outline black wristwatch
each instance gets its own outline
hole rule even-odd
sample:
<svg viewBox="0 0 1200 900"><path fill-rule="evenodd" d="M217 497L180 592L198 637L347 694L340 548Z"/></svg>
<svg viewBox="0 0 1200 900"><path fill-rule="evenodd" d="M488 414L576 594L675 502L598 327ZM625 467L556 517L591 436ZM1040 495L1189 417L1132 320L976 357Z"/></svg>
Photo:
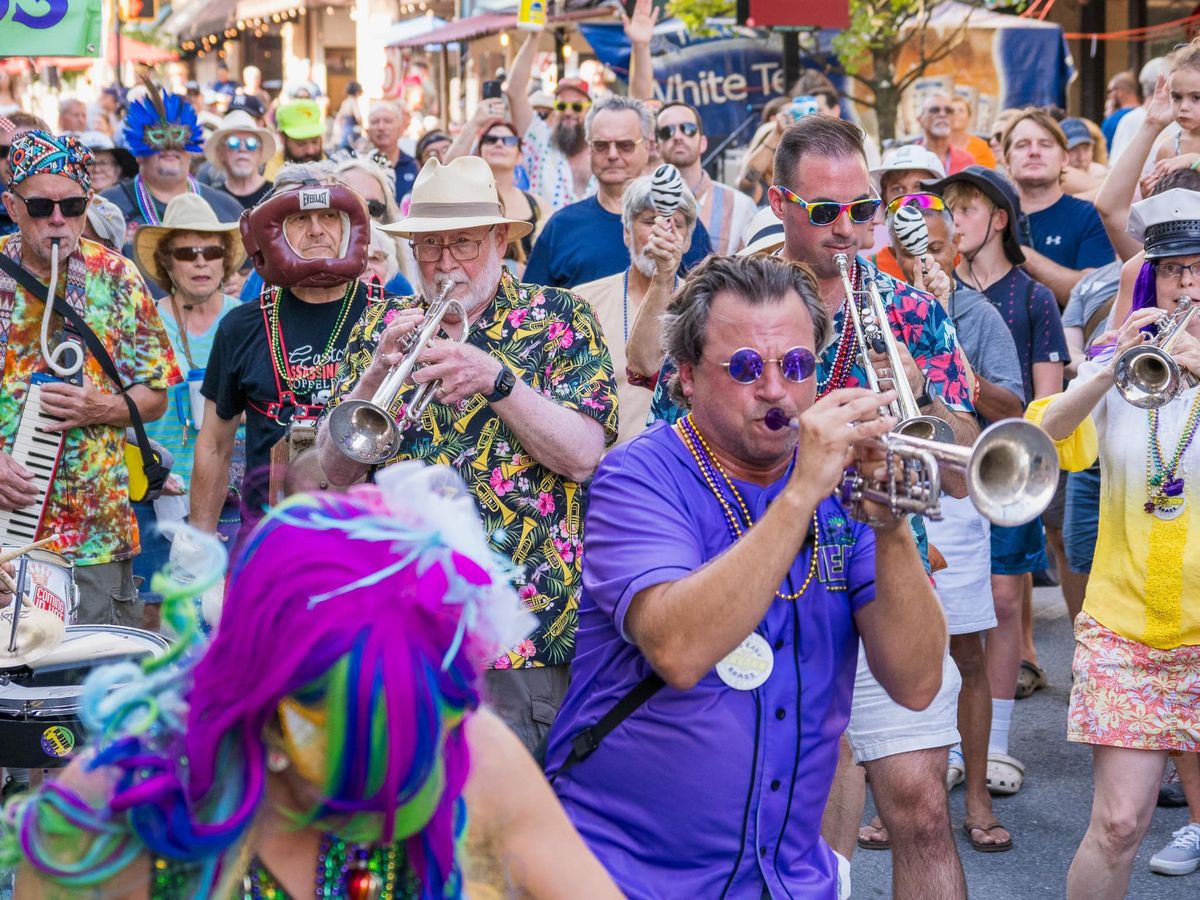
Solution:
<svg viewBox="0 0 1200 900"><path fill-rule="evenodd" d="M514 387L516 382L516 378L513 372L506 366L502 367L495 380L492 391L484 396L488 402L495 402L509 396Z"/></svg>
<svg viewBox="0 0 1200 900"><path fill-rule="evenodd" d="M914 399L918 407L924 407L929 405L933 402L933 398L930 392L930 382L928 378L926 378L924 384L922 393Z"/></svg>

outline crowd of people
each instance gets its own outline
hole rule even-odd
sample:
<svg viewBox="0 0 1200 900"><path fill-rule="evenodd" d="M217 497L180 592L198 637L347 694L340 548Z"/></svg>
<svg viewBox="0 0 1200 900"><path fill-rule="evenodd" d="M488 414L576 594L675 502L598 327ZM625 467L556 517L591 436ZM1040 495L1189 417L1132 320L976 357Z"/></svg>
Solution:
<svg viewBox="0 0 1200 900"><path fill-rule="evenodd" d="M973 851L1002 854L1023 840L991 800L1022 791L1028 768L1009 743L1020 702L1048 684L1034 641L1033 585L1058 585L1077 638L1065 738L1093 748L1092 818L1066 877L1071 900L1123 897L1156 805L1188 806L1188 821L1149 862L1157 874L1186 876L1200 868L1200 613L1183 602L1200 584L1193 539L1200 407L1200 215L1200 44L1112 78L1101 124L1036 107L1002 110L990 132L975 135L967 99L934 93L921 99L916 140L882 148L845 117L833 84L809 71L792 92L816 98L816 113L796 117L786 97L768 104L731 185L706 170L704 117L689 103L655 101L650 80L651 3L640 0L624 23L632 49L627 95L571 78L533 83L534 38L518 49L500 97L483 98L458 132L415 129L409 104L350 96L333 114L306 84L276 99L224 72L206 99L149 81L94 108L66 98L54 126L18 106L0 119L0 523L31 516L79 588L73 623L169 632L177 650L135 675L94 673L85 708L95 741L45 784L10 765L0 835L0 865L18 866L17 896L50 896L65 886L151 897L414 896L849 897L855 851L891 852L894 897L951 900L968 896L947 796L965 791L964 839ZM1019 524L987 516L969 472L943 470L939 514L919 515L853 488L896 465L885 445L903 395L944 440L968 448L990 424L1024 417L1052 438L1059 484L1045 512ZM27 410L35 401L60 444L51 468L28 453ZM884 353L863 331L860 297L878 297L895 347ZM19 607L11 561L0 572L1 602ZM928 243L907 239L915 215Z"/></svg>

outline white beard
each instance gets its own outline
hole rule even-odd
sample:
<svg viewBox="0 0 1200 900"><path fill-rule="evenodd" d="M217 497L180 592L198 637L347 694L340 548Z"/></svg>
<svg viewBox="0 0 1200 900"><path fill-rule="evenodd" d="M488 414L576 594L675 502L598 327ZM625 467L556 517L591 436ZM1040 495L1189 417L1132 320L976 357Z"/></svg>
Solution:
<svg viewBox="0 0 1200 900"><path fill-rule="evenodd" d="M638 252L632 259L632 264L641 274L647 278L653 278L657 270L657 265L654 259L643 252Z"/></svg>
<svg viewBox="0 0 1200 900"><path fill-rule="evenodd" d="M490 251L488 261L480 272L469 282L463 272L448 274L436 272L431 280L427 280L422 273L419 278L420 285L427 301L432 302L439 294L439 283L441 279L449 277L459 285L464 285L465 289L458 287L452 290L450 297L462 303L470 318L475 318L493 299L498 288L503 264L499 255L494 248Z"/></svg>

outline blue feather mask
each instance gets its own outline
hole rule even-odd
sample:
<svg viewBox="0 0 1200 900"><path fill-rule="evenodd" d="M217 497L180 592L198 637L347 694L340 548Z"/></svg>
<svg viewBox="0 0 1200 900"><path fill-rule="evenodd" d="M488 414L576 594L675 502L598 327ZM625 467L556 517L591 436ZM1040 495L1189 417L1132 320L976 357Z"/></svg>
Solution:
<svg viewBox="0 0 1200 900"><path fill-rule="evenodd" d="M193 108L182 96L168 93L158 88L152 88L144 98L130 104L124 125L124 134L128 148L135 157L151 156L167 149L177 149L192 153L203 152L203 133Z"/></svg>

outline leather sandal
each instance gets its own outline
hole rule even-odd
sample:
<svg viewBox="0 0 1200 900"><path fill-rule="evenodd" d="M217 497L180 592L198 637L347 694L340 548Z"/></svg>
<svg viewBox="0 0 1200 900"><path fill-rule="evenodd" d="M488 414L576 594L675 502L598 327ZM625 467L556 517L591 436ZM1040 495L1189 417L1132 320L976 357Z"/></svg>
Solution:
<svg viewBox="0 0 1200 900"><path fill-rule="evenodd" d="M981 831L986 835L997 829L1005 828L997 821L993 821L987 824L964 821L963 831L972 849L984 853L996 853L1011 850L1014 845L1010 835L1008 840L997 843L987 843L976 840L972 835L972 831Z"/></svg>

